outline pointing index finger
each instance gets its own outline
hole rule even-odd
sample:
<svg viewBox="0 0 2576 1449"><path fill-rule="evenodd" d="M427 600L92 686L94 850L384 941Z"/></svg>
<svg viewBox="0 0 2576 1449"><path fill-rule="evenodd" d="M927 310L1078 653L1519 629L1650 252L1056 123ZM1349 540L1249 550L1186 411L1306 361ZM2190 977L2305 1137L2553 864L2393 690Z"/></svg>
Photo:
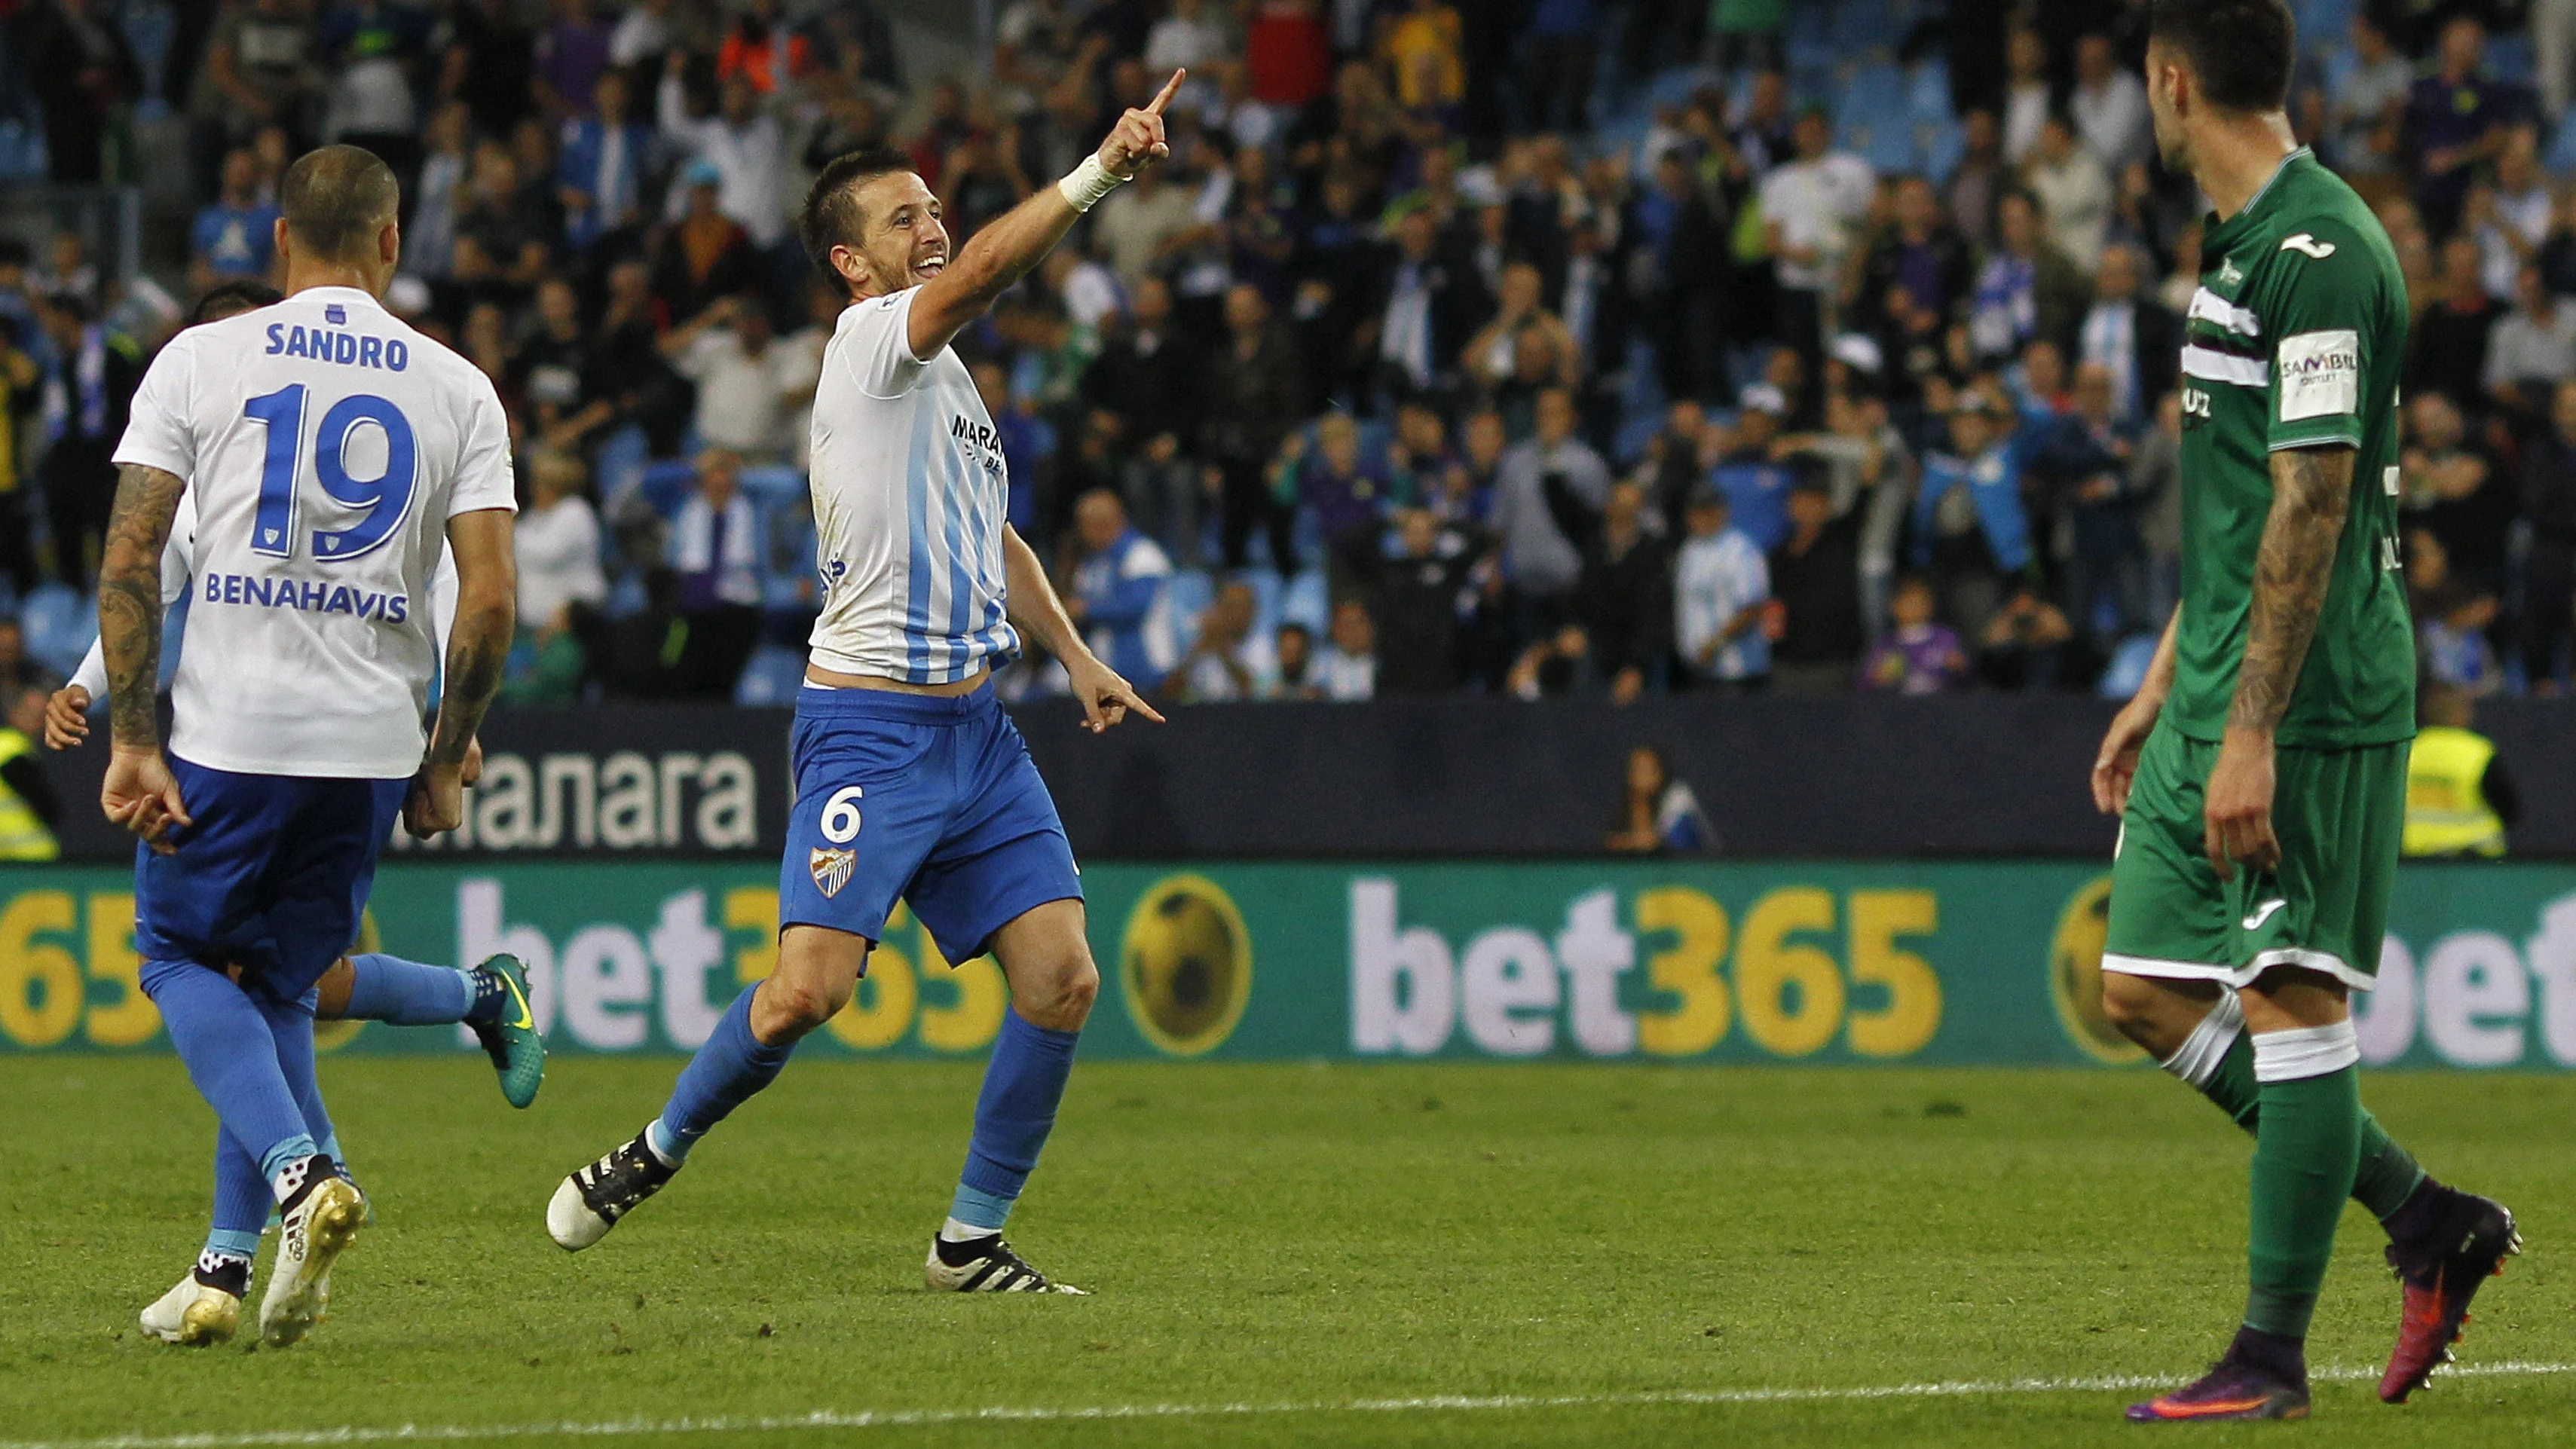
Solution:
<svg viewBox="0 0 2576 1449"><path fill-rule="evenodd" d="M1186 68L1177 69L1170 78L1144 110L1148 114L1160 116L1187 76Z"/></svg>

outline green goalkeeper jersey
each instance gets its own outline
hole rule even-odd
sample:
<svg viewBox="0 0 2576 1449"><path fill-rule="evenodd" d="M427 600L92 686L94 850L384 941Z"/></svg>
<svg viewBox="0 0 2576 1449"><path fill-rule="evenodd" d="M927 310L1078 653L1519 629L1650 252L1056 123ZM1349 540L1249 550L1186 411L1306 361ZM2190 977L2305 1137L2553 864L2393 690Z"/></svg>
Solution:
<svg viewBox="0 0 2576 1449"><path fill-rule="evenodd" d="M2245 649L2257 554L2274 494L2269 455L2285 449L2337 445L2356 449L2351 504L2314 637L2278 730L2279 744L2335 749L2407 739L2414 730L2414 652L2399 556L2397 387L2410 315L2400 268L2384 230L2354 191L2301 148L2234 217L2204 223L2202 275L2189 309L2182 358L2182 592L2175 685L2162 717L2187 737L2215 742L2223 733Z"/></svg>

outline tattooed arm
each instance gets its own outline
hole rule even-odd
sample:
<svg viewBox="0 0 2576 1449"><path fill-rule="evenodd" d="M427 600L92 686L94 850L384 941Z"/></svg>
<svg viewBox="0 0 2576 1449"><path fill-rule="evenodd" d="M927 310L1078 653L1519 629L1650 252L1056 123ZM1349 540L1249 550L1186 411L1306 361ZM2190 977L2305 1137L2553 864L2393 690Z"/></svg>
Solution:
<svg viewBox="0 0 2576 1449"><path fill-rule="evenodd" d="M516 581L511 514L505 509L484 509L459 514L448 521L449 548L457 568L457 607L449 633L439 711L428 752L405 806L406 828L419 839L454 828L460 823L467 761L485 712L498 687L514 630Z"/></svg>
<svg viewBox="0 0 2576 1449"><path fill-rule="evenodd" d="M2348 513L2355 452L2347 447L2287 448L2269 455L2275 492L2256 559L2246 643L2219 756L2207 786L2204 845L2221 878L2231 878L2235 862L2270 871L2279 861L2279 848L2272 826L2274 732L2287 708L2318 623Z"/></svg>
<svg viewBox="0 0 2576 1449"><path fill-rule="evenodd" d="M161 751L155 709L163 616L162 557L185 483L174 474L147 465L123 464L104 540L99 597L100 640L110 700L112 755L102 788L100 805L107 818L150 842L156 850L170 854L169 827L191 823Z"/></svg>

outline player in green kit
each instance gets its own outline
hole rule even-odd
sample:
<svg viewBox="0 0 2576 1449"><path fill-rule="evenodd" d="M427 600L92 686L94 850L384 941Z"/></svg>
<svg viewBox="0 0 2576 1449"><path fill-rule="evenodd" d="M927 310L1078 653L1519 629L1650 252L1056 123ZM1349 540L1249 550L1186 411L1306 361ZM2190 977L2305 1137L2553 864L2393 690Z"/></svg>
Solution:
<svg viewBox="0 0 2576 1449"><path fill-rule="evenodd" d="M2127 1411L2138 1421L2295 1418L2309 1411L2303 1343L2347 1194L2380 1218L2404 1292L2400 1336L2379 1393L2400 1402L2448 1358L2475 1290L2520 1243L2502 1205L2436 1183L2362 1109L2348 993L2373 986L2403 821L2415 664L2398 552L2396 390L2409 316L2401 272L2385 233L2359 197L2294 141L2283 109L2295 50L2284 0L2154 0L2145 68L2156 137L2167 167L2190 174L2212 203L2182 354L2183 598L2141 691L2110 728L2092 779L2097 805L2122 816L2103 963L2105 1006L2118 1027L2253 1133L2249 1303L2225 1357L2201 1380Z"/></svg>

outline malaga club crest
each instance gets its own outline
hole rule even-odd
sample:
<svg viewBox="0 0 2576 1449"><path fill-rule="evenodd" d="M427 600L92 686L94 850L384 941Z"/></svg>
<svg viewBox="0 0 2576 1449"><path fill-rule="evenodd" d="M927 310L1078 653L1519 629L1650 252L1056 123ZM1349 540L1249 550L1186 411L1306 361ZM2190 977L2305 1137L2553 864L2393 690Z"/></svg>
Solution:
<svg viewBox="0 0 2576 1449"><path fill-rule="evenodd" d="M809 866L812 877L818 888L827 898L832 897L847 884L853 873L855 864L855 851L850 849L835 849L817 848L810 851Z"/></svg>

